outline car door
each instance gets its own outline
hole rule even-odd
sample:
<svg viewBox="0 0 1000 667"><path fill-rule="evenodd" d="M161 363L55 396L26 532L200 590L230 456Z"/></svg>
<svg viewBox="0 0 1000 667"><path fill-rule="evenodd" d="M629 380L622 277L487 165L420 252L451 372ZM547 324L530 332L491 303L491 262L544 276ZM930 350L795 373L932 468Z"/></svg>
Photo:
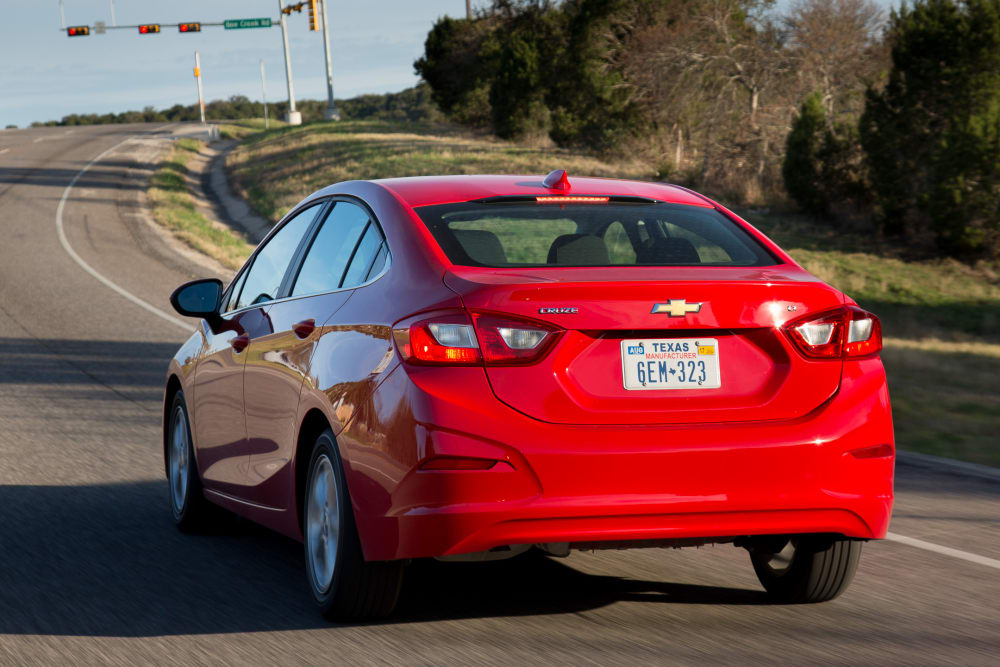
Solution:
<svg viewBox="0 0 1000 667"><path fill-rule="evenodd" d="M359 283L350 271L370 250L366 232L372 221L366 210L355 203L341 200L333 203L324 220L308 244L297 269L290 273L283 293L286 297L270 305L268 312L273 331L251 341L248 351L244 388L248 437L252 443L250 468L252 501L262 505L283 509L291 502L294 483L291 462L294 457L297 410L302 383L307 375L316 340L322 333L324 324L351 297L351 287Z"/></svg>
<svg viewBox="0 0 1000 667"><path fill-rule="evenodd" d="M198 467L206 487L238 497L245 497L248 485L249 451L245 417L244 368L250 342L274 330L266 309L272 293L277 293L290 266L321 206L311 206L283 221L281 228L267 239L249 260L226 295L220 322L213 331L204 323L205 346L194 379L194 425Z"/></svg>

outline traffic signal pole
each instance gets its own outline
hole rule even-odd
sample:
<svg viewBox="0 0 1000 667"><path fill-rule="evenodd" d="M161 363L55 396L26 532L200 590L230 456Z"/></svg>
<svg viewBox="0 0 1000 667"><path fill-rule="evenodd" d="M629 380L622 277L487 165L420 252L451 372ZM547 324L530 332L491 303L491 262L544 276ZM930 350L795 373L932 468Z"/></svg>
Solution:
<svg viewBox="0 0 1000 667"><path fill-rule="evenodd" d="M335 107L333 87L333 79L329 38L328 22L327 17L326 0L320 0L323 37L325 57L328 99L328 106L324 114L325 119L330 120L340 120L340 116Z"/></svg>
<svg viewBox="0 0 1000 667"><path fill-rule="evenodd" d="M278 0L280 11L280 24L282 35L285 63L286 76L289 104L289 108L286 120L289 125L301 125L302 121L301 117L301 113L297 111L295 105L289 49L287 33L285 6L284 0Z"/></svg>

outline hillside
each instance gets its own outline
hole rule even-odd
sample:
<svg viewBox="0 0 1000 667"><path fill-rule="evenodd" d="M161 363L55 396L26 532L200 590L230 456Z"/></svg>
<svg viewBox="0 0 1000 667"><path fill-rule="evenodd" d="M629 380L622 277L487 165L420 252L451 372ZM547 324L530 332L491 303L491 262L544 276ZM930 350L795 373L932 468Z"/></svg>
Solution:
<svg viewBox="0 0 1000 667"><path fill-rule="evenodd" d="M882 316L886 339L885 362L889 375L899 447L1000 466L996 435L1000 430L1000 282L997 265L970 266L950 260L911 260L868 238L835 232L802 216L750 210L739 212L778 242L809 270L854 297L861 305ZM233 185L263 215L274 221L304 196L328 184L343 180L428 174L543 173L565 167L571 174L652 179L654 166L637 162L610 163L584 154L543 146L518 144L473 136L446 126L376 122L345 122L334 124L319 123L260 132L232 127L229 133L246 135L227 161Z"/></svg>

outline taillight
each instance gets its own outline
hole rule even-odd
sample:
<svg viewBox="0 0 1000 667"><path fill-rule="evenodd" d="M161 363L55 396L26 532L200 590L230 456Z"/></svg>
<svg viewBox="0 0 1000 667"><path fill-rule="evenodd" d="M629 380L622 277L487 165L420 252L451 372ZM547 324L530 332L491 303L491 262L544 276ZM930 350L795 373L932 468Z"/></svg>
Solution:
<svg viewBox="0 0 1000 667"><path fill-rule="evenodd" d="M807 316L788 323L783 327L798 349L808 357L826 359L840 359L864 357L877 353L882 349L881 321L874 315L854 306L846 306L832 311Z"/></svg>
<svg viewBox="0 0 1000 667"><path fill-rule="evenodd" d="M403 359L416 364L461 365L517 365L534 363L545 355L561 331L544 323L488 313L472 313L472 324L464 312L438 315L413 323L409 327L393 329L393 337Z"/></svg>
<svg viewBox="0 0 1000 667"><path fill-rule="evenodd" d="M499 315L483 313L473 313L473 318L481 349L486 365L507 365L530 364L543 357L557 337L559 330L546 324Z"/></svg>
<svg viewBox="0 0 1000 667"><path fill-rule="evenodd" d="M393 329L393 336L403 359L412 363L422 364L479 365L482 359L474 331L465 314L448 314L417 322L406 328Z"/></svg>

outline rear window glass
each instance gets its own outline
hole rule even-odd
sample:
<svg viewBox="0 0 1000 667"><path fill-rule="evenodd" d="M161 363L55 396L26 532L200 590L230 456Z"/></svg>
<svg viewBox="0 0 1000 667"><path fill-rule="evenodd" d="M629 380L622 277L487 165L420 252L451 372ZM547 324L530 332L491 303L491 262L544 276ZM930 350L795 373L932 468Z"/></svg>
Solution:
<svg viewBox="0 0 1000 667"><path fill-rule="evenodd" d="M777 263L770 253L737 224L716 210L679 204L651 203L570 204L504 203L467 202L420 207L416 211L452 263L460 265L499 267L539 266L763 266Z"/></svg>

